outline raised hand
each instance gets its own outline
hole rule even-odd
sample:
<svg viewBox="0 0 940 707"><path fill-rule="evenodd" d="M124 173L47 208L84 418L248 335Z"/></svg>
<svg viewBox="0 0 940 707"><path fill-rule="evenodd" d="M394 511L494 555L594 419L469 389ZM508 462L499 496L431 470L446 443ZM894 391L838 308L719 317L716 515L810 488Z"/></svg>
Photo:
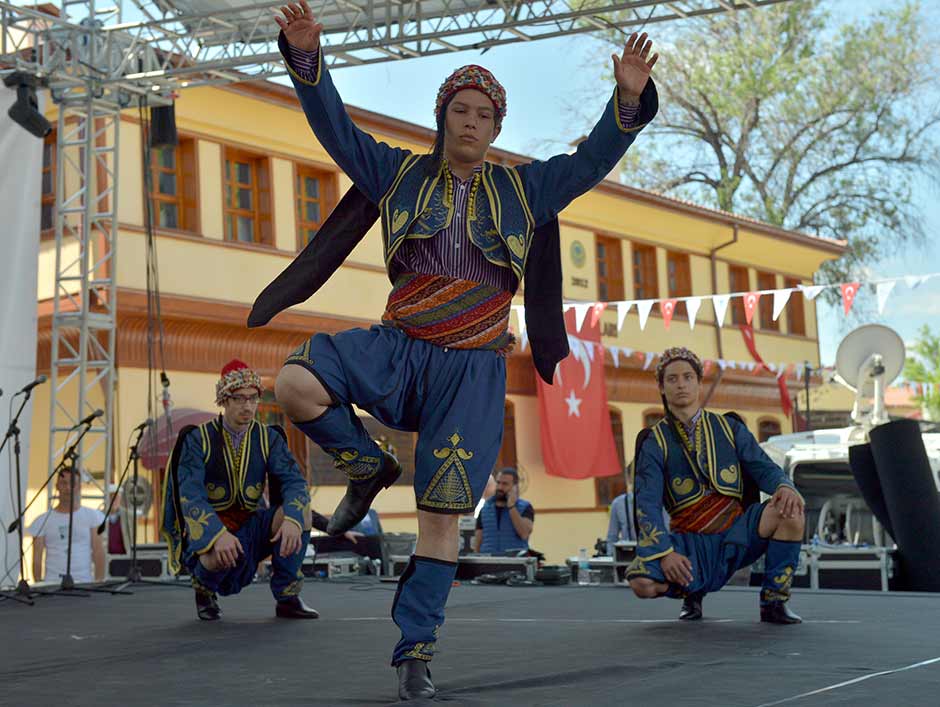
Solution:
<svg viewBox="0 0 940 707"><path fill-rule="evenodd" d="M634 33L630 35L620 58L616 54L612 55L615 79L621 91L628 96L639 96L645 87L652 69L659 57L658 53L648 57L653 43L647 39L647 34L638 35Z"/></svg>
<svg viewBox="0 0 940 707"><path fill-rule="evenodd" d="M292 46L305 51L316 51L320 45L320 36L324 26L316 21L306 0L300 0L300 3L291 3L280 8L283 17L276 15L274 17L275 21L284 33L288 43Z"/></svg>

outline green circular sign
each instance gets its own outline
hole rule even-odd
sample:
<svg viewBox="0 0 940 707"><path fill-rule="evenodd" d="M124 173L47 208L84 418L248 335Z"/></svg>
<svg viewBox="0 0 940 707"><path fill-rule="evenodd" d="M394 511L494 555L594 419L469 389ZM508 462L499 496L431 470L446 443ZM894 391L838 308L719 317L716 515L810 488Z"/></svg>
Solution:
<svg viewBox="0 0 940 707"><path fill-rule="evenodd" d="M571 245L570 250L570 257L575 267L580 268L584 266L586 259L586 252L583 244L579 241L575 240Z"/></svg>

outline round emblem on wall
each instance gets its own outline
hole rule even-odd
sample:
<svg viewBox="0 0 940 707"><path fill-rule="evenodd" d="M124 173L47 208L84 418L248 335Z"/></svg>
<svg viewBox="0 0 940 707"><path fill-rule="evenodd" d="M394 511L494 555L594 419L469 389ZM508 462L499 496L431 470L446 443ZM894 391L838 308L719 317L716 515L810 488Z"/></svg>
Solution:
<svg viewBox="0 0 940 707"><path fill-rule="evenodd" d="M571 245L570 250L570 257L575 267L580 268L584 266L586 259L586 252L583 244L579 241L575 240Z"/></svg>

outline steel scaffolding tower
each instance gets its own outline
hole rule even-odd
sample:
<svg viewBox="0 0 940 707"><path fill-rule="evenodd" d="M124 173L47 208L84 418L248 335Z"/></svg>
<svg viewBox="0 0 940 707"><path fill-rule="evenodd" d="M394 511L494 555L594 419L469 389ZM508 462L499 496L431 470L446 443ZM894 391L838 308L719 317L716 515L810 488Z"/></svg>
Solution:
<svg viewBox="0 0 940 707"><path fill-rule="evenodd" d="M61 0L61 4L19 7L0 0L0 76L17 70L42 78L58 108L55 211L55 292L52 328L49 471L61 456L71 426L94 409L99 387L105 415L95 424L80 452L79 463L99 463L104 495L112 490L115 355L119 111L145 95L151 105L168 102L172 94L187 87L275 77L285 73L276 47L277 27L270 18L279 3L226 0L117 0L103 8L94 0ZM405 59L621 27L629 28L780 3L788 0L316 0L310 4L323 25L327 59L334 68Z"/></svg>

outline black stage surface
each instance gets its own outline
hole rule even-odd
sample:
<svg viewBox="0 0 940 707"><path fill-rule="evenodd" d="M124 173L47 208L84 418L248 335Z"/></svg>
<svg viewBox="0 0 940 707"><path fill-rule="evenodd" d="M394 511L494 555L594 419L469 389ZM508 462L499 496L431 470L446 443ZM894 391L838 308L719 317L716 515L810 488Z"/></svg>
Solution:
<svg viewBox="0 0 940 707"><path fill-rule="evenodd" d="M940 596L852 592L796 592L791 606L806 619L800 627L759 624L756 589L728 588L705 599L706 621L688 624L673 620L680 604L673 600L641 601L621 587L515 587L462 585L453 589L433 671L439 694L435 701L461 705L704 705L753 707L775 705L927 705L940 703ZM395 586L368 580L308 582L303 597L322 612L320 621L275 620L268 587L258 584L222 601L224 619L216 624L196 621L191 590L140 586L132 596L40 597L34 607L0 601L0 703L12 705L379 705L396 701L395 672L386 664L398 631L388 616Z"/></svg>

